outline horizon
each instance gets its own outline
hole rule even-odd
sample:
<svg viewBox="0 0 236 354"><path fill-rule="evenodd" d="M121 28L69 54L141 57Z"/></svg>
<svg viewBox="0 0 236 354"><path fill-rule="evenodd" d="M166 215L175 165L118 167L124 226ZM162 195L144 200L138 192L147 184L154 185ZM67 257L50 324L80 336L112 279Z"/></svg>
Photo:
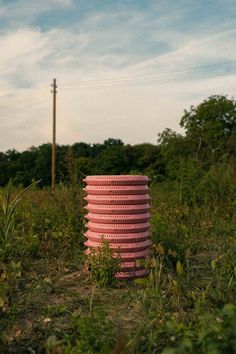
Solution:
<svg viewBox="0 0 236 354"><path fill-rule="evenodd" d="M66 146L70 147L76 144L80 144L80 143L89 145L91 147L95 146L96 144L100 144L102 145L109 139L121 140L124 145L129 145L133 146L138 145L143 145L147 144L152 145L158 145L156 141L156 144L149 142L143 142L135 144L130 144L125 142L121 139L119 138L115 138L109 137L102 142L92 143L81 141L73 142L72 144L68 143L69 144L64 144L56 143L56 146ZM22 150L15 149L14 147L5 151L0 151L0 153L6 154L9 151L15 151L21 153L29 150L34 148L38 148L43 145L52 145L52 142L43 142L39 145L33 145L26 148Z"/></svg>

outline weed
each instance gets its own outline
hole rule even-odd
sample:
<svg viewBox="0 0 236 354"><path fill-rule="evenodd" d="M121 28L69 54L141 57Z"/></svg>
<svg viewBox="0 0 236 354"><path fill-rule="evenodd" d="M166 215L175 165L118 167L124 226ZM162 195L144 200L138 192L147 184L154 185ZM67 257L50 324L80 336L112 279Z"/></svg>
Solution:
<svg viewBox="0 0 236 354"><path fill-rule="evenodd" d="M165 323L163 330L168 336L167 340L169 343L166 349L163 350L162 354L183 354L181 353L192 354L197 353L201 354L210 353L229 353L227 354L235 353L236 349L236 307L231 304L226 304L222 310L215 314L205 313L207 314L202 314L197 318L195 322L188 323L178 322L175 320L170 320Z"/></svg>
<svg viewBox="0 0 236 354"><path fill-rule="evenodd" d="M39 181L33 183L19 192L14 198L12 195L12 181L10 180L6 188L1 191L0 196L0 206L1 210L0 215L0 260L2 257L3 261L7 261L9 258L13 248L15 247L14 240L15 214L16 208L21 200L21 195L29 189L30 189L33 184L41 182Z"/></svg>
<svg viewBox="0 0 236 354"><path fill-rule="evenodd" d="M116 341L114 334L114 326L111 320L108 319L106 315L101 308L94 308L93 313L89 316L80 316L76 314L72 315L72 321L71 332L64 335L62 339L58 340L54 335L48 338L44 346L47 353L81 354L106 354L111 353L111 349L114 348Z"/></svg>
<svg viewBox="0 0 236 354"><path fill-rule="evenodd" d="M14 302L14 298L18 285L17 281L21 276L21 262L16 262L12 261L8 264L0 263L0 311L7 311Z"/></svg>
<svg viewBox="0 0 236 354"><path fill-rule="evenodd" d="M109 246L109 242L104 239L101 245L98 249L90 249L90 253L87 260L86 264L89 272L93 280L97 286L102 287L109 287L115 284L115 274L119 271L120 267L120 260L116 255L115 257L112 250Z"/></svg>

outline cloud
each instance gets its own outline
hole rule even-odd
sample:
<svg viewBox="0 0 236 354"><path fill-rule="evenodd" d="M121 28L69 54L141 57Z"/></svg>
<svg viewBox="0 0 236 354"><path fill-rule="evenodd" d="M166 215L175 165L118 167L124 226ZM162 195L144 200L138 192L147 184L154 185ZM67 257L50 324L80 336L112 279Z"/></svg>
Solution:
<svg viewBox="0 0 236 354"><path fill-rule="evenodd" d="M171 1L148 1L149 6L144 7L142 2L117 2L112 6L97 7L94 1L90 11L87 2L74 2L65 0L33 1L20 0L0 6L0 17L6 18L5 27L0 33L0 45L2 49L0 59L0 130L1 134L0 151L14 147L22 149L51 140L51 103L50 82L54 76L58 81L58 143L72 143L76 141L100 142L109 137L119 137L126 142L137 143L148 141L155 143L157 134L167 126L175 130L180 130L178 124L184 109L213 94L233 94L236 68L236 51L235 47L236 23L231 17L227 22L217 22L215 17L217 32L203 23L190 16L189 7L184 7L184 0L169 11ZM40 25L39 17L50 16L57 6L60 16L57 25ZM70 14L71 22L62 16ZM193 12L197 9L193 2ZM214 18L210 17L210 22L214 22Z"/></svg>

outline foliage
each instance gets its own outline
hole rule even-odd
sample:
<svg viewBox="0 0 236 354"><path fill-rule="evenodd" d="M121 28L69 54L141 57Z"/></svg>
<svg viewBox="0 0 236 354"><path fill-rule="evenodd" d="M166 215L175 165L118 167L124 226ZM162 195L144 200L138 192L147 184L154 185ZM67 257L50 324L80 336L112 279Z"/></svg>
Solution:
<svg viewBox="0 0 236 354"><path fill-rule="evenodd" d="M114 330L114 326L111 320L109 320L104 312L101 308L94 308L93 313L89 316L80 316L76 314L72 314L72 321L71 332L67 334L60 340L57 339L55 335L53 335L47 339L47 341L44 346L47 353L81 354L106 354L110 353L115 344Z"/></svg>
<svg viewBox="0 0 236 354"><path fill-rule="evenodd" d="M5 311L14 303L13 298L17 289L18 284L17 281L21 276L21 262L16 262L12 261L8 264L5 264L0 262L0 312L4 310Z"/></svg>
<svg viewBox="0 0 236 354"><path fill-rule="evenodd" d="M164 326L164 331L167 336L167 341L170 343L167 348L162 351L162 354L180 354L184 353L188 354L197 353L201 354L210 353L234 353L236 350L236 307L231 304L226 304L220 312L216 314L201 314L195 322L185 324L185 323L174 320L167 321Z"/></svg>
<svg viewBox="0 0 236 354"><path fill-rule="evenodd" d="M94 174L125 174L135 170L139 173L145 173L155 176L163 173L163 168L160 154L160 150L157 146L150 144L141 144L134 146L126 145L119 139L108 139L102 144L96 144L92 145L84 143L76 143L72 146L62 145L57 145L57 169L56 174L58 183L61 182L68 185L75 184L80 184L85 175ZM51 144L44 144L38 147L33 147L21 153L11 150L0 154L0 186L6 185L11 176L15 185L21 185L26 186L33 180L42 179L41 186L49 186L51 182L50 174L51 168Z"/></svg>
<svg viewBox="0 0 236 354"><path fill-rule="evenodd" d="M109 287L114 285L115 279L115 274L119 271L120 267L120 260L118 257L114 257L112 249L109 246L109 242L104 239L101 245L97 250L91 248L88 257L86 261L86 266L92 278L96 285L100 287Z"/></svg>
<svg viewBox="0 0 236 354"><path fill-rule="evenodd" d="M221 157L223 152L227 150L229 140L234 133L235 135L236 125L236 103L233 99L231 100L224 96L217 96L212 96L200 104L196 107L191 106L190 111L185 111L185 113L181 120L180 125L184 127L188 138L190 138L195 147L197 156L201 160L208 158L209 159L217 159Z"/></svg>
<svg viewBox="0 0 236 354"><path fill-rule="evenodd" d="M66 187L58 193L52 194L48 191L30 191L25 199L21 204L17 212L17 233L25 235L20 251L22 255L38 258L48 255L51 257L57 257L59 248L61 250L61 254L65 259L69 258L73 255L81 255L83 251L83 246L84 238L82 234L84 227L84 214L83 201L81 195L81 191L78 187L75 189L69 189Z"/></svg>
<svg viewBox="0 0 236 354"><path fill-rule="evenodd" d="M195 313L191 321L185 322L180 320L174 316L162 319L158 316L152 319L148 324L142 323L135 337L135 342L133 339L128 343L128 347L134 348L135 352L139 354L145 353L150 354L154 353L171 354L184 354L227 353L234 353L236 349L236 312L235 305L227 304L222 309L213 314L208 312Z"/></svg>
<svg viewBox="0 0 236 354"><path fill-rule="evenodd" d="M12 197L12 181L10 180L6 188L1 191L0 196L0 205L1 209L0 214L0 260L2 257L5 262L9 257L13 247L14 247L14 239L15 217L16 208L21 200L21 195L29 189L35 182L30 185L19 192L16 196Z"/></svg>
<svg viewBox="0 0 236 354"><path fill-rule="evenodd" d="M109 353L111 348L114 347L115 341L113 330L113 325L112 321L108 319L101 309L94 309L91 317L86 317L74 316L73 319L72 334L66 338L66 343L64 346L64 352L69 354L70 353L86 354L101 353Z"/></svg>

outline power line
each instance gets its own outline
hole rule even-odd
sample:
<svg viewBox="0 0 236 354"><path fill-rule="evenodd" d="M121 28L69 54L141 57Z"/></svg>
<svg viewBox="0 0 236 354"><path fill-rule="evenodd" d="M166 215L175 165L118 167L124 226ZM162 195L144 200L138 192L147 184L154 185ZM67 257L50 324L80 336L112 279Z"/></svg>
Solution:
<svg viewBox="0 0 236 354"><path fill-rule="evenodd" d="M97 79L66 81L62 82L61 89L65 91L76 91L84 89L98 89L132 87L140 87L151 86L162 83L165 84L173 83L184 80L188 80L208 78L214 75L221 76L223 75L228 76L236 73L236 68L232 67L232 64L235 65L236 61L227 61L220 64L210 64L195 66L186 66L181 70L173 71L169 73L138 74L134 76L134 75L115 77L106 77ZM28 106L34 100L36 100L38 105L41 100L45 102L46 95L48 94L45 89L48 87L44 86L22 92L15 95L12 94L4 97L0 97L0 106L1 112L7 114L9 109L11 111L22 109Z"/></svg>
<svg viewBox="0 0 236 354"><path fill-rule="evenodd" d="M106 82L117 82L124 81L137 80L141 79L146 80L156 78L162 80L169 78L175 77L179 75L190 75L194 72L199 72L205 75L208 73L202 73L202 69L208 69L208 72L215 73L223 71L221 70L226 70L226 65L233 64L235 65L235 71L236 69L236 61L228 61L221 64L213 64L217 67L219 67L219 69L212 67L212 64L201 65L193 67L193 66L184 67L184 69L161 74L160 73L156 74L157 73L147 74L138 74L125 76L115 77L107 77L96 79L65 81L63 82L63 86L70 86L74 84L81 84L79 85L88 84L98 84ZM193 71L190 74L189 71Z"/></svg>
<svg viewBox="0 0 236 354"><path fill-rule="evenodd" d="M78 90L92 88L115 88L128 87L135 86L142 87L150 85L154 85L157 83L172 83L185 80L199 79L200 80L205 78L209 78L216 74L219 76L225 75L226 76L231 75L236 73L236 70L227 71L223 70L218 70L213 72L203 73L200 77L198 73L193 73L190 75L181 74L164 78L156 78L145 80L138 80L134 79L132 80L120 81L108 83L104 82L104 83L93 84L82 84L66 86L64 87L63 82L61 86L63 91L64 90L74 91Z"/></svg>

